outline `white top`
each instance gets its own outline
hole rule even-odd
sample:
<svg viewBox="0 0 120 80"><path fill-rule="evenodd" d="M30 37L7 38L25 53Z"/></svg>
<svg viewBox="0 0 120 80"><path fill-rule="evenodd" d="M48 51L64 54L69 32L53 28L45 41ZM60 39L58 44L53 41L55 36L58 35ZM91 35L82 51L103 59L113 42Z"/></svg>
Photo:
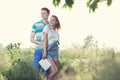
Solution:
<svg viewBox="0 0 120 80"><path fill-rule="evenodd" d="M44 27L43 32L49 33L48 34L48 44L55 43L53 42L59 41L59 36L58 32L52 29L52 27L51 29L49 25L48 25Z"/></svg>

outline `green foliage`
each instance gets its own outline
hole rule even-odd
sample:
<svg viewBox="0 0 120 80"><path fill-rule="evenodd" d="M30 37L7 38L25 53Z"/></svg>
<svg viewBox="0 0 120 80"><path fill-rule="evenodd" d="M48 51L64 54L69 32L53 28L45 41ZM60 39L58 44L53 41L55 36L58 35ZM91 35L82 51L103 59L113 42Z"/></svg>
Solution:
<svg viewBox="0 0 120 80"><path fill-rule="evenodd" d="M4 76L9 80L34 80L38 79L36 80L41 80L40 73L36 70L34 69L33 64L33 49L29 48L31 49L21 49L23 50L20 49L22 53L21 54L20 56L19 54L20 60L19 59L15 59L14 64L15 65L9 65L10 67L6 70L0 72L4 75L2 76ZM4 61L3 59L2 62Z"/></svg>
<svg viewBox="0 0 120 80"><path fill-rule="evenodd" d="M97 7L98 9L98 4L100 0L96 0L92 1L94 0L89 0L87 3L87 7L91 8L90 9L90 13L92 9L93 13Z"/></svg>
<svg viewBox="0 0 120 80"><path fill-rule="evenodd" d="M94 13L95 11L98 7L98 3L106 1L106 0L90 0L86 3L87 5L88 8L89 6L89 12L91 12L91 9ZM107 5L110 6L112 4L112 0L107 0Z"/></svg>
<svg viewBox="0 0 120 80"><path fill-rule="evenodd" d="M7 78L0 73L0 80L9 80Z"/></svg>
<svg viewBox="0 0 120 80"><path fill-rule="evenodd" d="M109 7L112 3L112 0L107 0L107 4Z"/></svg>
<svg viewBox="0 0 120 80"><path fill-rule="evenodd" d="M8 69L11 65L10 61L10 57L7 53L6 48L5 50L2 46L0 49L0 73L3 72Z"/></svg>
<svg viewBox="0 0 120 80"><path fill-rule="evenodd" d="M10 68L10 70L8 70L5 74L8 79L9 80L34 80L37 79L35 78L40 79L39 75L36 70L36 73L35 71L31 64L30 64L26 61L22 61L18 64L17 64Z"/></svg>
<svg viewBox="0 0 120 80"><path fill-rule="evenodd" d="M22 44L18 43L11 43L6 46L6 47L11 57L11 59L16 59L18 56L20 52L20 45Z"/></svg>
<svg viewBox="0 0 120 80"><path fill-rule="evenodd" d="M53 0L53 2L52 2L55 7L58 6L59 6L60 2L60 0Z"/></svg>
<svg viewBox="0 0 120 80"><path fill-rule="evenodd" d="M98 44L94 44L93 36L91 35L90 35L85 38L84 45L82 46L83 45L74 44L70 46L72 47L67 48L64 50L60 50L60 56L61 64L59 68L59 73L56 78L58 78L54 80L120 80L120 51L117 51L113 48L106 47L98 48L97 46L93 46ZM10 56L4 48L1 48L0 55L0 80L36 80L41 80L41 74L33 68L33 53L34 49L30 48L26 49L20 49L20 53L21 52L19 56L20 58L21 59L14 64L15 65L10 65L9 59L10 61ZM86 48L85 46L86 44ZM16 60L18 60L17 58ZM10 67L7 67L8 66Z"/></svg>
<svg viewBox="0 0 120 80"><path fill-rule="evenodd" d="M88 35L84 40L84 48L87 48L92 46L93 44L93 36L92 35Z"/></svg>
<svg viewBox="0 0 120 80"><path fill-rule="evenodd" d="M120 52L116 52L113 48L108 48L104 47L100 49L101 48L96 48L96 46L88 47L90 48L85 48L81 46L82 47L78 46L77 48L73 46L73 47L67 49L61 52L61 61L67 62L67 64L64 64L61 72L64 77L67 76L68 78L66 79L69 79L74 80L72 79L81 80L119 80L120 78L118 75L120 74ZM79 78L78 76L79 74ZM72 76L74 77L71 77Z"/></svg>
<svg viewBox="0 0 120 80"><path fill-rule="evenodd" d="M112 0L88 0L86 4L89 9L89 12L91 12L91 9L94 13L95 11L98 7L98 3L102 2L107 1L107 5L110 6L112 4ZM75 0L65 0L65 2L63 6L63 8L68 8L72 9L72 8L74 4ZM61 0L53 0L53 4L56 8L57 5L58 7L61 2ZM78 0L76 0L76 1L77 1Z"/></svg>
<svg viewBox="0 0 120 80"><path fill-rule="evenodd" d="M64 3L63 8L67 8L67 7L71 9L74 3L74 0L65 0L65 5Z"/></svg>

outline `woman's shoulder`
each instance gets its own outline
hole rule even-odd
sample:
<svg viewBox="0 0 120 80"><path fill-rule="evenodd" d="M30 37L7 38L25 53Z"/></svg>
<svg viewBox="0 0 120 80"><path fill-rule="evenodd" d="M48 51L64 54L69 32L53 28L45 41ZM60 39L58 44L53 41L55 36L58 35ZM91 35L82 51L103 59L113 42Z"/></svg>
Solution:
<svg viewBox="0 0 120 80"><path fill-rule="evenodd" d="M50 28L49 29L49 25L46 25L43 30L43 32L48 32Z"/></svg>

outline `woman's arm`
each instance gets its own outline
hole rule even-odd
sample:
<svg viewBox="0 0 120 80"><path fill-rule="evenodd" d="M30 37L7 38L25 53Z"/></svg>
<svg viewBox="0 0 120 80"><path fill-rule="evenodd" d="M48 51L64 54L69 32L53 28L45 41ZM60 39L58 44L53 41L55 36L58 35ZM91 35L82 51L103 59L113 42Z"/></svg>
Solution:
<svg viewBox="0 0 120 80"><path fill-rule="evenodd" d="M43 49L44 53L42 58L45 59L47 56L47 41L48 33L44 32L43 33Z"/></svg>
<svg viewBox="0 0 120 80"><path fill-rule="evenodd" d="M42 45L42 42L37 42L35 39L35 32L31 32L30 41L35 44L40 45Z"/></svg>

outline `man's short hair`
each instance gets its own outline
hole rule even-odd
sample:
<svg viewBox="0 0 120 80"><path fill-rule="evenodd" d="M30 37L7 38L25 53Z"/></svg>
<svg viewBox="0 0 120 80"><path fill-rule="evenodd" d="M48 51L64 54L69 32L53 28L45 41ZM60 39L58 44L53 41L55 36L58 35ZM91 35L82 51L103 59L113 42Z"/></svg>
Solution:
<svg viewBox="0 0 120 80"><path fill-rule="evenodd" d="M48 15L50 12L50 10L48 8L44 7L40 10L44 10L47 11Z"/></svg>

